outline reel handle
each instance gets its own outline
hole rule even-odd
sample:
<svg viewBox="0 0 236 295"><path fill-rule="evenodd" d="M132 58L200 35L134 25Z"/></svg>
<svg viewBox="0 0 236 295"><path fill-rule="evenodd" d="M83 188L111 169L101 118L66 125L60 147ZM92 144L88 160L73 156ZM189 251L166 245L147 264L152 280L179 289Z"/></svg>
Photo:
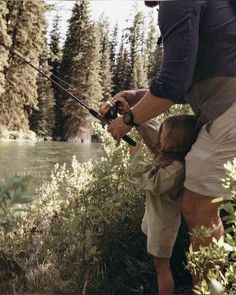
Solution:
<svg viewBox="0 0 236 295"><path fill-rule="evenodd" d="M125 135L121 138L128 143L128 144L132 146L136 146L137 144L133 139L126 135Z"/></svg>

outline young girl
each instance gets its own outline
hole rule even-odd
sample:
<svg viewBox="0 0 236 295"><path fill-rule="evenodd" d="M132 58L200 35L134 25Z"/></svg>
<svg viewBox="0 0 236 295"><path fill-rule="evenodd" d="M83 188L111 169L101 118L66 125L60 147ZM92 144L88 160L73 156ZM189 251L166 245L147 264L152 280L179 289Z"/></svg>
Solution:
<svg viewBox="0 0 236 295"><path fill-rule="evenodd" d="M136 128L154 156L153 164L145 164L144 160L138 148L130 146L131 163L128 172L130 182L145 190L146 194L146 208L142 223L142 230L147 236L147 250L154 258L154 264L157 276L159 294L165 295L174 293L174 282L170 267L170 259L180 224L181 218L181 207L184 177L185 177L184 160L192 145L195 140L195 117L191 115L180 115L170 117L163 122L159 129L155 122L149 121Z"/></svg>

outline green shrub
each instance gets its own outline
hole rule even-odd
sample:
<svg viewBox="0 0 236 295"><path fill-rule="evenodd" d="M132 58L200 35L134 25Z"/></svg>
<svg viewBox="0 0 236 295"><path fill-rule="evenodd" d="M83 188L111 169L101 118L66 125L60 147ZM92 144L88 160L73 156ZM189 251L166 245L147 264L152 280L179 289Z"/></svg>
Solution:
<svg viewBox="0 0 236 295"><path fill-rule="evenodd" d="M231 162L225 163L226 177L223 181L223 186L235 196L224 201L222 208L225 213L223 219L226 228L225 231L225 239L218 241L214 240L208 247L203 247L198 251L193 251L191 247L188 256L188 268L193 274L199 278L199 282L195 287L196 294L210 294L214 295L223 294L236 294L236 278L235 274L236 270L236 209L235 197L236 191L236 158ZM210 231L203 227L195 231L194 235L198 237L206 237L210 235ZM223 199L219 198L214 202L223 201Z"/></svg>
<svg viewBox="0 0 236 295"><path fill-rule="evenodd" d="M21 177L19 176L15 176L5 180L5 182L0 184L0 229L4 230L8 230L12 227L21 213L27 210L27 209L24 205L32 202L33 200L32 196L29 196L28 188L29 182L32 178L29 176L25 176Z"/></svg>
<svg viewBox="0 0 236 295"><path fill-rule="evenodd" d="M27 205L33 201L33 198L28 191L28 187L31 176L25 176L22 177L18 176L14 176L14 177L6 179L5 182L0 184L0 289L4 288L5 282L11 281L10 282L14 281L16 277L20 278L22 276L23 270L15 259L14 255L18 249L17 246L10 249L5 248L8 246L7 240L17 226L18 221L22 218L22 214L25 214L27 211Z"/></svg>
<svg viewBox="0 0 236 295"><path fill-rule="evenodd" d="M130 185L126 178L126 170L129 162L128 145L122 142L118 148L113 140L101 127L97 127L97 131L104 143L104 156L96 161L79 164L74 156L70 167L56 165L53 170L49 179L43 183L36 193L37 198L28 208L28 213L22 216L12 230L5 233L4 238L0 242L0 258L8 262L3 265L0 280L0 293L12 293L16 290L23 292L66 293L110 295L135 294L151 294L156 292L156 280L151 258L146 251L146 239L141 231L140 226L144 211L145 201L144 193ZM185 281L184 276L178 274L184 269L179 266L184 263L179 259L181 250L186 246L186 230L183 226L178 239L177 252L173 260L176 265L174 271L177 280ZM133 132L132 137L138 140L137 134ZM144 148L146 156L150 156Z"/></svg>
<svg viewBox="0 0 236 295"><path fill-rule="evenodd" d="M30 292L55 292L85 294L123 294L139 292L144 287L148 292L154 287L155 281L151 261L146 252L145 236L141 233L140 225L144 210L144 194L129 185L126 179L126 170L129 160L127 143L123 143L117 148L114 142L100 127L99 131L104 142L104 156L96 161L80 164L74 156L70 167L56 165L49 180L44 183L37 191L37 200L29 208L29 212L19 220L13 230L6 234L0 245L3 255L16 266L7 271L11 274L4 277L4 283L0 283L0 292L13 293L15 289Z"/></svg>
<svg viewBox="0 0 236 295"><path fill-rule="evenodd" d="M9 140L10 136L10 134L8 130L5 126L1 125L0 126L0 138L3 140Z"/></svg>

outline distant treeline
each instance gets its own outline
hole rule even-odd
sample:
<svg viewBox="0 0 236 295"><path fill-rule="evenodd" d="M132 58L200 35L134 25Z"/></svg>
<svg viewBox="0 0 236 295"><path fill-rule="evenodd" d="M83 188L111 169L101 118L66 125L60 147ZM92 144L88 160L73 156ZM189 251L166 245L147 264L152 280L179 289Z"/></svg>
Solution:
<svg viewBox="0 0 236 295"><path fill-rule="evenodd" d="M157 43L158 36L156 21L151 15L147 21L141 12L134 11L131 24L122 33L119 38L119 29L117 25L110 30L108 20L103 16L96 22L92 20L89 11L89 1L85 0L77 1L73 8L64 45L61 47L60 24L59 16L55 17L49 40L47 42L45 14L49 8L44 1L26 0L0 0L0 41L15 49L34 64L87 104L96 108L101 101L109 100L113 94L123 89L144 88L148 87L151 79L158 74L161 60L161 48ZM56 88L45 78L38 74L35 70L18 58L10 53L0 45L0 127L10 130L22 130L27 133L31 129L40 137L51 136L65 140L90 141L92 117L81 106Z"/></svg>

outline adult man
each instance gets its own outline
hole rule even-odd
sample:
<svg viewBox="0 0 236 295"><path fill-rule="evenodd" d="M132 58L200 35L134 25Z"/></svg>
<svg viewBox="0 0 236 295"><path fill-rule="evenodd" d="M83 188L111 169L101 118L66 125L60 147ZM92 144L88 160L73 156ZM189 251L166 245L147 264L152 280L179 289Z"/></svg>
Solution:
<svg viewBox="0 0 236 295"><path fill-rule="evenodd" d="M218 196L228 196L219 180L224 177L224 163L236 156L236 38L236 4L232 1L213 1L209 0L201 1L194 1L176 0L174 1L161 1L159 9L159 24L163 39L164 52L161 72L152 82L149 90L123 91L114 96L114 101L122 97L134 105L131 111L113 121L107 129L112 135L117 140L131 129L135 124L139 124L164 112L175 103L190 103L193 110L198 117L198 126L200 131L197 139L186 159L186 171L185 188L183 204L183 213L190 231L197 227L204 225L212 230L212 236L218 239L223 235L223 228L217 204L212 203L212 198ZM208 245L209 239L204 241L194 240L195 250L201 245Z"/></svg>

